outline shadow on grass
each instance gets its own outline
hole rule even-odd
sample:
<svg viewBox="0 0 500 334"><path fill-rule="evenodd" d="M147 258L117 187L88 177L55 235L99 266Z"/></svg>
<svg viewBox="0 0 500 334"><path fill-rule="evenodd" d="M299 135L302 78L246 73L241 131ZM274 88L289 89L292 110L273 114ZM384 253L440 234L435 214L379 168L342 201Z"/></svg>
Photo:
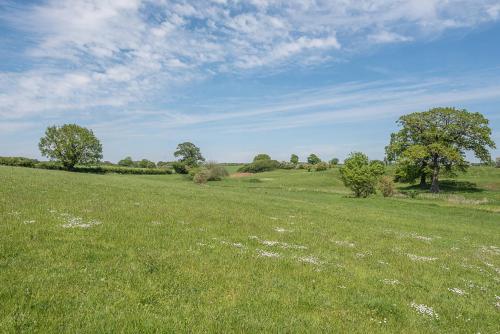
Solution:
<svg viewBox="0 0 500 334"><path fill-rule="evenodd" d="M448 180L443 180L439 182L439 187L441 192L462 193L477 193L485 191L480 188L478 188L476 184L471 182L466 181ZM429 192L430 186L423 189L417 184L399 188L404 191Z"/></svg>

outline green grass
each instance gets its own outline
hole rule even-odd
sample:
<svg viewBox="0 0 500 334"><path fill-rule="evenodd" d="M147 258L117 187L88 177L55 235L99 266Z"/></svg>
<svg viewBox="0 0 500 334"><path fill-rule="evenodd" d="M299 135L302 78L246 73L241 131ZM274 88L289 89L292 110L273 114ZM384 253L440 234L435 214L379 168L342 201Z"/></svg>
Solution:
<svg viewBox="0 0 500 334"><path fill-rule="evenodd" d="M447 193L436 196L421 194L414 198L373 196L367 199L353 199L339 181L337 170L313 173L302 171L277 171L199 186L177 175L96 175L0 166L0 332L13 332L118 332L137 333L160 332L323 332L494 333L500 331L500 250L500 169L474 167L466 175L448 184ZM438 317L418 313L411 303L430 306ZM67 222L91 226L65 228ZM455 288L464 291L464 295L448 290Z"/></svg>

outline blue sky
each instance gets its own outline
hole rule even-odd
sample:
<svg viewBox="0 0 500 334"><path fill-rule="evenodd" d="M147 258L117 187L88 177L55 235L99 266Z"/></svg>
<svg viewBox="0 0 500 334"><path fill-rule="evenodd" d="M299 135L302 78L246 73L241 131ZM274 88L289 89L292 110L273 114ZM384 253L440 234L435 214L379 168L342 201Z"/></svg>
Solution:
<svg viewBox="0 0 500 334"><path fill-rule="evenodd" d="M438 106L453 106L483 113L490 121L494 139L500 147L500 0L329 0L220 0L174 1L108 0L22 1L0 0L0 155L16 155L40 158L37 145L46 127L54 124L75 123L91 128L103 143L105 160L116 161L129 155L135 159L172 160L176 144L188 140L200 146L206 158L223 162L242 162L250 160L255 154L264 152L279 160L288 160L291 153L297 153L303 161L312 152L324 159L343 158L351 151L364 151L372 158L382 158L390 133L397 130L395 122L402 114ZM493 157L500 156L499 149L492 151Z"/></svg>

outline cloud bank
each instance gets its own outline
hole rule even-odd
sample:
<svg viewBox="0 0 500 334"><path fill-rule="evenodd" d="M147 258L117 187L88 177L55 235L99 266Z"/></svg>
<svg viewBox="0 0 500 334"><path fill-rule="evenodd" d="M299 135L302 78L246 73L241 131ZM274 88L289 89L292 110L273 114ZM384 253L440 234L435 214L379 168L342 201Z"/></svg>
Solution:
<svg viewBox="0 0 500 334"><path fill-rule="evenodd" d="M11 41L21 34L27 42L16 51L23 65L21 69L0 72L0 118L13 121L34 116L45 117L56 117L62 113L83 111L98 112L103 109L119 111L123 106L136 108L154 105L158 99L170 98L171 88L219 75L228 75L285 70L299 66L314 66L344 58L378 44L399 43L431 39L450 29L473 27L499 18L500 9L496 0L403 0L382 1L378 0L198 0L194 1L156 0L74 0L62 1L51 0L38 4L25 4L8 1L1 2L0 22L15 33L4 38Z"/></svg>

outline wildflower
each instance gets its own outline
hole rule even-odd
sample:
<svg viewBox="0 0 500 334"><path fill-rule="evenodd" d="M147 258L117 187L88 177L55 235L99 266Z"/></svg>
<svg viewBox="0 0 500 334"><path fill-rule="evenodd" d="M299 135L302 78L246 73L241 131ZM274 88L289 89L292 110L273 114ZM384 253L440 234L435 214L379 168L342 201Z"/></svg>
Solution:
<svg viewBox="0 0 500 334"><path fill-rule="evenodd" d="M438 314L434 311L432 307L427 306L423 304L417 304L413 302L412 301L411 305L416 311L423 315L430 316L428 317L433 317L437 319L439 319L439 318Z"/></svg>
<svg viewBox="0 0 500 334"><path fill-rule="evenodd" d="M463 295L467 293L466 292L458 288L448 288L449 291L455 293L459 295Z"/></svg>
<svg viewBox="0 0 500 334"><path fill-rule="evenodd" d="M266 257L279 258L280 256L280 254L272 252L265 251L263 250L257 249L257 250L259 257Z"/></svg>
<svg viewBox="0 0 500 334"><path fill-rule="evenodd" d="M437 260L439 258L431 257L419 256L412 254L407 254L408 257L413 261L420 261L424 262L433 261Z"/></svg>

